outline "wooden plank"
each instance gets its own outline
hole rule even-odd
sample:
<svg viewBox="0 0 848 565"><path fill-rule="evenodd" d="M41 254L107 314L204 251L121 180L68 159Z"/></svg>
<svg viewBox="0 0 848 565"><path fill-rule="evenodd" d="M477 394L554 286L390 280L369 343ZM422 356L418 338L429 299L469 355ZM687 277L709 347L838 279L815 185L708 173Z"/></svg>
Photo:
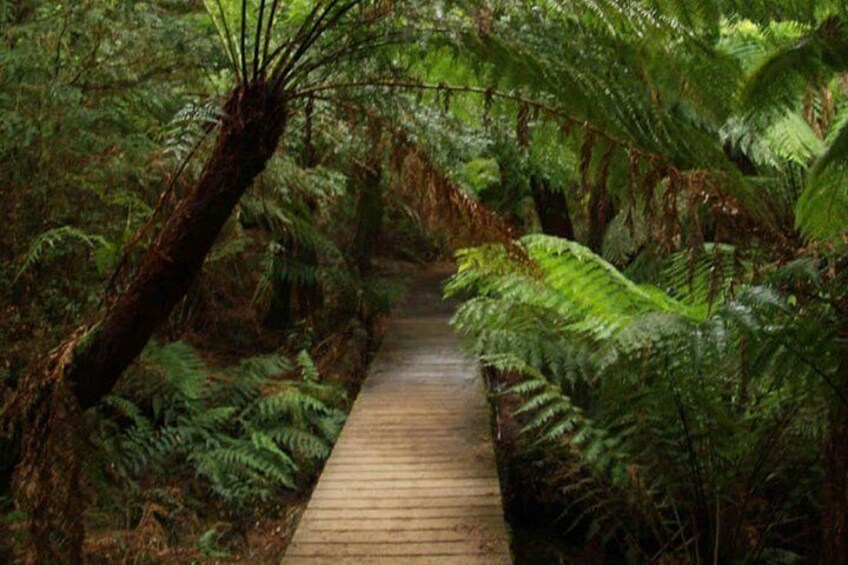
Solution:
<svg viewBox="0 0 848 565"><path fill-rule="evenodd" d="M468 468L440 469L424 468L410 471L390 470L386 469L379 471L373 470L365 471L361 469L349 470L324 470L325 480L340 481L354 480L361 476L363 472L368 474L369 478L380 480L396 481L400 480L453 479L491 479L483 473L483 468Z"/></svg>
<svg viewBox="0 0 848 565"><path fill-rule="evenodd" d="M321 493L321 498L325 500L344 499L389 499L412 498L426 498L452 496L461 497L465 496L500 495L500 487L496 483L491 485L479 487L445 488L414 489L404 489L386 490L378 486L367 489L363 488L354 490L334 489L327 490Z"/></svg>
<svg viewBox="0 0 848 565"><path fill-rule="evenodd" d="M369 533L369 541L376 543L417 543L459 541L467 540L467 532L451 529L432 530L402 531L375 531ZM319 543L323 544L353 542L358 542L362 540L362 532L331 532L308 530L298 538L300 543Z"/></svg>
<svg viewBox="0 0 848 565"><path fill-rule="evenodd" d="M447 454L437 455L429 457L412 454L396 454L376 455L372 457L365 457L357 451L353 451L347 456L343 456L340 451L327 466L331 469L330 465L335 466L345 465L349 466L356 465L368 466L376 464L381 465L402 465L406 464L431 465L436 466L451 463L465 465L475 462L479 464L487 464L491 461L494 465L494 456L490 454L480 454L458 458Z"/></svg>
<svg viewBox="0 0 848 565"><path fill-rule="evenodd" d="M359 556L355 557L338 557L295 556L287 557L284 561L284 565L397 565L401 563L405 565L510 565L513 561L509 555L492 553L483 555L476 553L467 555L439 555L395 557L394 556L374 557Z"/></svg>
<svg viewBox="0 0 848 565"><path fill-rule="evenodd" d="M421 458L393 459L365 459L353 457L349 459L338 459L324 468L324 473L339 471L344 472L354 471L363 472L373 471L378 472L388 471L407 472L426 470L440 471L449 469L460 470L471 468L489 469L494 462L494 458L454 458L432 459Z"/></svg>
<svg viewBox="0 0 848 565"><path fill-rule="evenodd" d="M394 519L415 520L426 518L500 518L502 514L500 504L488 504L490 505L458 506L443 506L420 508L402 507L390 508L383 507L377 508L356 508L352 509L326 508L310 508L303 516L303 520L308 521L317 520L358 519Z"/></svg>
<svg viewBox="0 0 848 565"><path fill-rule="evenodd" d="M486 550L473 540L416 542L374 542L367 539L359 542L329 543L312 543L300 541L291 545L288 551L294 556L305 556L328 557L333 556L346 557L357 556L362 557L391 556L400 558L414 556L430 556L436 554L441 556L460 555L473 555Z"/></svg>
<svg viewBox="0 0 848 565"><path fill-rule="evenodd" d="M298 530L302 527L315 531L358 531L362 532L375 531L415 531L437 529L449 529L466 532L470 537L480 531L486 531L493 530L503 523L502 517L479 516L464 518L453 517L441 518L422 518L412 521L403 521L389 518L385 519L362 519L354 521L342 519L335 520L302 520ZM299 541L296 533L292 543Z"/></svg>
<svg viewBox="0 0 848 565"><path fill-rule="evenodd" d="M367 509L384 508L392 509L397 508L445 508L457 506L467 507L500 505L500 498L496 495L482 495L477 496L445 497L441 496L428 498L415 497L376 499L334 499L315 500L309 505L310 509L340 509L363 508Z"/></svg>
<svg viewBox="0 0 848 565"><path fill-rule="evenodd" d="M383 490L387 496L394 491L434 491L440 489L459 491L463 489L477 489L498 486L494 480L490 479L480 480L476 479L456 479L394 480L369 481L365 480L355 482L347 479L333 480L326 482L320 491L316 490L316 493L324 493L336 490L346 490L351 492L376 491Z"/></svg>
<svg viewBox="0 0 848 565"><path fill-rule="evenodd" d="M373 365L283 559L283 565L407 564L498 565L511 563L508 534L503 515L487 407L475 361L461 351L448 325L449 311L437 303L438 289L427 287L415 294L404 316L395 318Z"/></svg>

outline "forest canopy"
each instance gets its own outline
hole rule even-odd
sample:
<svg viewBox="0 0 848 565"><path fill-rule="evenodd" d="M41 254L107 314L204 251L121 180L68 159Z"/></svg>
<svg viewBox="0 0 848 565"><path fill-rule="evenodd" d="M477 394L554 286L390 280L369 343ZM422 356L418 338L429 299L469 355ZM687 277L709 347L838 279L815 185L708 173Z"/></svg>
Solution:
<svg viewBox="0 0 848 565"><path fill-rule="evenodd" d="M384 321L418 267L441 258L457 264L444 292L460 305L452 322L484 369L493 410L516 431L502 457L516 497L544 509L550 534L599 558L642 563L848 563L848 11L841 1L803 0L157 0L0 0L0 190L7 209L0 233L0 552L33 563L279 558L280 545L262 545L262 527L292 520L330 453L384 330Z"/></svg>

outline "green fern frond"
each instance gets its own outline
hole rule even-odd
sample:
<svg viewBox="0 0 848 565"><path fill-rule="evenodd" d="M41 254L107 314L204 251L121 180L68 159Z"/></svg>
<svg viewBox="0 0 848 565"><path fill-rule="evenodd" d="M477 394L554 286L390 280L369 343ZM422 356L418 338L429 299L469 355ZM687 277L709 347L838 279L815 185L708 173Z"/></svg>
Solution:
<svg viewBox="0 0 848 565"><path fill-rule="evenodd" d="M13 279L15 283L35 265L42 262L51 256L69 252L68 247L74 243L81 243L90 250L111 250L114 246L105 238L98 235L92 235L71 226L61 226L44 232L37 236L30 245L29 249Z"/></svg>
<svg viewBox="0 0 848 565"><path fill-rule="evenodd" d="M291 453L300 458L313 461L324 461L329 455L332 446L323 438L309 431L299 428L287 426L273 427L267 432L268 437L272 438L274 442L284 447Z"/></svg>
<svg viewBox="0 0 848 565"><path fill-rule="evenodd" d="M848 167L842 165L831 166L810 178L806 188L798 201L796 209L796 224L807 238L824 240L837 237L848 231Z"/></svg>
<svg viewBox="0 0 848 565"><path fill-rule="evenodd" d="M741 95L743 107L753 111L794 110L804 90L810 85L818 84L832 73L842 71L848 68L847 50L848 36L841 16L832 15L800 38L795 40L766 59L750 73Z"/></svg>

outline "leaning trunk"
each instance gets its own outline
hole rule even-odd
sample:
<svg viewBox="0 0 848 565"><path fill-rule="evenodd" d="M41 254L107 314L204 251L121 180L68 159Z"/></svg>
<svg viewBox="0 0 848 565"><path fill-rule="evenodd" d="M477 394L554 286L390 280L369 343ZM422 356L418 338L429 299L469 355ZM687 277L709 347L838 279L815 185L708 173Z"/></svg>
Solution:
<svg viewBox="0 0 848 565"><path fill-rule="evenodd" d="M140 353L156 328L163 323L199 273L206 257L220 231L239 199L263 170L276 149L285 126L285 110L283 104L263 85L236 90L226 107L228 117L220 132L214 152L204 169L197 186L191 195L181 201L144 257L129 287L107 312L105 317L76 352L67 376L82 408L91 407L111 390L121 374Z"/></svg>

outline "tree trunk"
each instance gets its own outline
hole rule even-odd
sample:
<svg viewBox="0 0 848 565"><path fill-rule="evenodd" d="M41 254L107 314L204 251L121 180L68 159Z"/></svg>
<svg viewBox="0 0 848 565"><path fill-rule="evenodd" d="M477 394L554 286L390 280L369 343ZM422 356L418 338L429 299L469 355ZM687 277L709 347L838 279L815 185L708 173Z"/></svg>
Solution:
<svg viewBox="0 0 848 565"><path fill-rule="evenodd" d="M306 271L314 273L314 277L295 285L295 291L297 302L299 318L311 319L316 312L322 308L324 302L324 298L320 281L318 278L318 271L320 267L320 260L318 249L312 245L299 247L297 254L297 260ZM314 212L312 216L314 219Z"/></svg>
<svg viewBox="0 0 848 565"><path fill-rule="evenodd" d="M291 238L283 236L277 240L278 247L272 259L271 290L270 303L263 322L266 328L274 330L281 330L287 328L293 320L292 302L293 284L291 277L293 245L289 240Z"/></svg>
<svg viewBox="0 0 848 565"><path fill-rule="evenodd" d="M371 262L381 228L384 210L381 182L381 170L379 161L372 159L370 163L359 171L360 181L356 215L357 219L356 233L354 239L354 257L361 274L368 274L371 269Z"/></svg>
<svg viewBox="0 0 848 565"><path fill-rule="evenodd" d="M822 552L820 562L824 565L848 565L848 410L840 403L830 418L827 442L825 447L824 462L825 472L823 490L822 529Z"/></svg>
<svg viewBox="0 0 848 565"><path fill-rule="evenodd" d="M82 408L91 407L112 389L121 374L142 350L157 327L163 323L199 273L206 257L220 231L239 199L263 170L276 149L285 126L286 116L284 102L271 94L265 84L236 90L225 107L227 117L218 136L214 152L205 167L194 191L178 204L153 244L147 251L129 287L108 310L103 320L90 333L74 353L74 360L65 373Z"/></svg>
<svg viewBox="0 0 848 565"><path fill-rule="evenodd" d="M309 318L323 306L323 292L317 277L312 280L296 277L296 270L311 271L317 275L319 267L319 251L304 241L298 242L290 233L277 239L279 247L272 260L273 273L270 303L263 322L268 329L279 330L287 329L297 318ZM313 109L311 101L306 108L306 130L303 154L299 164L303 169L314 168L318 163L318 155L312 142L312 115ZM313 226L318 212L318 204L310 197L305 200L309 214L300 218Z"/></svg>
<svg viewBox="0 0 848 565"><path fill-rule="evenodd" d="M588 244L589 248L597 254L602 254L604 237L610 222L615 215L615 208L605 186L599 182L592 187L589 202L589 217Z"/></svg>
<svg viewBox="0 0 848 565"><path fill-rule="evenodd" d="M535 208L540 221L543 233L554 236L571 240L575 238L573 226L566 197L563 191L551 189L549 182L534 175L529 179Z"/></svg>

